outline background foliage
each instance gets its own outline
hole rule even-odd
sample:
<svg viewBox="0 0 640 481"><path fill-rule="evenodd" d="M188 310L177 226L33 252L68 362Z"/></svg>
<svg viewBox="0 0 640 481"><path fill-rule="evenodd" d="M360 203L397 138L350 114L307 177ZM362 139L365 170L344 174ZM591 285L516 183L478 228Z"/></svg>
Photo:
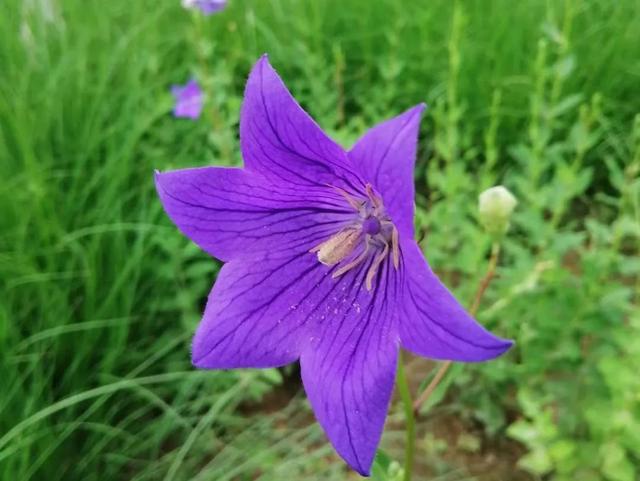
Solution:
<svg viewBox="0 0 640 481"><path fill-rule="evenodd" d="M302 104L344 145L349 145L370 125L425 100L430 106L424 125L416 177L419 192L417 221L427 259L463 300L470 299L484 271L490 243L476 222L476 195L496 182L508 186L520 200L498 272L479 316L484 324L518 343L508 356L489 364L455 367L437 407L424 415L418 461L434 479L526 479L634 481L640 476L640 97L640 4L634 0L511 1L487 0L398 2L390 0L234 0L224 13L207 19L181 9L178 0L4 0L0 22L0 478L10 480L236 480L339 479L353 477L333 455L300 396L295 396L297 373L273 371L195 372L188 363L189 339L218 266L182 237L161 212L152 184L152 170L207 164L239 164L237 121L244 80L253 61L265 51ZM196 123L172 119L168 87L193 75L207 87L206 114ZM393 408L383 444L393 457L398 451L397 409ZM463 428L455 438L438 436L437 419L459 419ZM512 475L501 475L490 458L504 458ZM388 459L377 466L376 476L398 468Z"/></svg>

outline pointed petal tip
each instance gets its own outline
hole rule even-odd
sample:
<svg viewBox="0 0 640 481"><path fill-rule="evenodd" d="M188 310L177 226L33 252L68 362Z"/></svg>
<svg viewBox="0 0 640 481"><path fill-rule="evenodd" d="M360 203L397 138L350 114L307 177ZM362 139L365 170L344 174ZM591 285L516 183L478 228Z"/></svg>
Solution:
<svg viewBox="0 0 640 481"><path fill-rule="evenodd" d="M262 82L276 81L281 83L286 91L286 87L277 70L273 66L270 61L269 53L263 53L255 63L250 72L248 82L250 82L252 77L260 78L260 88L263 89ZM245 91L245 100L247 94ZM288 95L291 95L288 91L287 91Z"/></svg>
<svg viewBox="0 0 640 481"><path fill-rule="evenodd" d="M208 332L205 327L202 319L196 329L191 340L190 350L191 358L191 362L193 366L199 369L210 369L219 367L212 364L211 359L215 357L211 355L215 344L211 345L212 341L208 337Z"/></svg>
<svg viewBox="0 0 640 481"><path fill-rule="evenodd" d="M196 359L192 352L191 359L191 363L194 368L199 369L207 369L205 368L207 367L202 364L201 359Z"/></svg>
<svg viewBox="0 0 640 481"><path fill-rule="evenodd" d="M352 466L355 471L363 477L370 477L371 475L371 467L373 463L373 459L369 462L367 466L363 466L359 464L355 465L357 466Z"/></svg>
<svg viewBox="0 0 640 481"><path fill-rule="evenodd" d="M153 175L155 187L156 187L156 190L160 191L160 187L161 177L163 175L160 170L156 169L154 169Z"/></svg>
<svg viewBox="0 0 640 481"><path fill-rule="evenodd" d="M359 467L352 466L352 467L359 475L363 477L367 477L367 478L371 476L371 469L370 467L366 469Z"/></svg>
<svg viewBox="0 0 640 481"><path fill-rule="evenodd" d="M167 178L171 172L163 172L157 169L154 169L154 182L156 189L162 200L165 193L167 185L166 184Z"/></svg>
<svg viewBox="0 0 640 481"><path fill-rule="evenodd" d="M330 441L336 450L337 454L346 462L349 467L363 477L371 477L371 470L375 457L376 447L373 452L361 449L356 453L352 451L348 452L341 452L331 440Z"/></svg>
<svg viewBox="0 0 640 481"><path fill-rule="evenodd" d="M206 362L206 359L209 353L203 348L203 343L199 339L199 333L200 329L197 329L195 334L192 339L191 344L191 363L195 368L200 369L212 369L211 364Z"/></svg>
<svg viewBox="0 0 640 481"><path fill-rule="evenodd" d="M270 63L268 53L263 53L254 63L251 68L246 82L244 96L243 105L241 109L241 118L246 108L247 102L247 97L250 92L251 85L254 84L254 89L262 89L262 81L258 79L263 79L265 74L269 75L272 73L277 77L275 70Z"/></svg>
<svg viewBox="0 0 640 481"><path fill-rule="evenodd" d="M353 456L353 452L346 455L337 451L340 456L346 462L349 467L363 477L371 477L371 467L373 463L374 458L372 455L370 461L364 465L359 458Z"/></svg>
<svg viewBox="0 0 640 481"><path fill-rule="evenodd" d="M471 363L489 361L497 358L506 353L515 343L513 340L498 337L487 331L488 336L492 338L490 343L488 342L483 349L478 350L474 350L468 354L470 354L468 359L463 362L473 362Z"/></svg>
<svg viewBox="0 0 640 481"><path fill-rule="evenodd" d="M254 70L264 65L265 65L273 69L270 62L268 53L263 53L259 58L254 65L254 68L251 70Z"/></svg>
<svg viewBox="0 0 640 481"><path fill-rule="evenodd" d="M218 364L206 361L206 357L197 358L192 352L191 358L191 362L192 366L196 369L203 370L222 370L233 369L235 366L226 366L222 364L218 365Z"/></svg>
<svg viewBox="0 0 640 481"><path fill-rule="evenodd" d="M479 362L488 361L499 357L506 353L514 344L515 346L515 341L509 339L505 339L494 336L495 344L490 348L491 350L475 358L470 359L466 362Z"/></svg>
<svg viewBox="0 0 640 481"><path fill-rule="evenodd" d="M411 114L411 116L416 115L417 115L419 118L428 107L426 103L422 102L407 110L409 111L406 112Z"/></svg>
<svg viewBox="0 0 640 481"><path fill-rule="evenodd" d="M516 344L514 340L508 339L501 339L503 348L503 350L500 354L504 353L510 349Z"/></svg>
<svg viewBox="0 0 640 481"><path fill-rule="evenodd" d="M214 369L205 364L201 358L197 359L192 353L191 359L191 363L194 368L202 370L209 370Z"/></svg>

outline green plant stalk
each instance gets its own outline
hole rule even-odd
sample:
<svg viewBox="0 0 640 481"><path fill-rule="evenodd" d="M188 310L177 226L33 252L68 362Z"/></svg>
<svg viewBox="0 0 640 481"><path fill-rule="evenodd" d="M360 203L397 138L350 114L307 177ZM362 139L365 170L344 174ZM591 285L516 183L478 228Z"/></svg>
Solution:
<svg viewBox="0 0 640 481"><path fill-rule="evenodd" d="M460 135L459 128L459 122L462 108L459 104L458 91L459 76L461 60L461 42L463 29L465 20L463 8L457 1L454 4L450 38L447 46L448 50L449 68L447 85L446 126L447 148L447 156L446 161L452 163L456 160L459 154L459 139Z"/></svg>
<svg viewBox="0 0 640 481"><path fill-rule="evenodd" d="M412 476L413 464L414 459L416 434L415 429L415 418L412 399L401 351L399 355L397 373L397 383L398 389L404 409L406 433L404 468L403 481L410 481Z"/></svg>
<svg viewBox="0 0 640 481"><path fill-rule="evenodd" d="M203 24L204 20L202 14L194 13L192 17L194 19L196 43L195 48L200 69L203 75L203 80L208 91L209 98L208 107L210 115L210 121L214 132L219 133L223 131L225 127L222 117L211 91L214 81L214 76L210 69L206 51L202 44L207 40L203 28ZM230 147L225 139L220 146L222 158L227 162L231 162L232 154Z"/></svg>

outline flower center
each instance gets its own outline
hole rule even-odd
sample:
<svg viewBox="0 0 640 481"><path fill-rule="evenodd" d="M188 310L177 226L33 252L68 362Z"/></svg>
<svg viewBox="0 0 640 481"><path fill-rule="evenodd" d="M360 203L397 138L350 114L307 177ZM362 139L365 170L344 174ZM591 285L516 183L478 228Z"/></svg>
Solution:
<svg viewBox="0 0 640 481"><path fill-rule="evenodd" d="M368 216L363 222L362 227L362 231L367 234L372 236L376 235L380 232L381 228L381 222L377 217L373 216Z"/></svg>
<svg viewBox="0 0 640 481"><path fill-rule="evenodd" d="M332 274L332 278L337 278L373 257L366 274L365 281L368 290L372 289L373 280L381 265L391 252L394 268L398 270L399 262L399 250L398 231L386 213L381 198L376 195L371 185L367 183L366 188L367 199L355 199L347 192L339 188L334 187L347 201L356 213L352 223L309 251L317 254L318 260L325 265L332 266L345 262Z"/></svg>

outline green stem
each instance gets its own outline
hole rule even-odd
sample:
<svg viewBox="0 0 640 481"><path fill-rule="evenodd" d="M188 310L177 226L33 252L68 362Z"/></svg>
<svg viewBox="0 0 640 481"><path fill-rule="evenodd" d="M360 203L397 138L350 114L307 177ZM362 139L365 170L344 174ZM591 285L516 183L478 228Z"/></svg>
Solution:
<svg viewBox="0 0 640 481"><path fill-rule="evenodd" d="M212 94L212 89L215 79L209 68L209 64L206 52L202 45L206 40L203 30L203 15L195 13L192 16L194 20L195 30L196 52L201 72L203 76L202 81L207 91L209 96L207 104L207 108L210 114L210 121L214 132L219 134L225 129L224 121ZM226 162L230 162L232 158L232 154L229 146L225 139L218 145L222 157Z"/></svg>
<svg viewBox="0 0 640 481"><path fill-rule="evenodd" d="M412 399L405 370L401 351L399 355L397 373L397 385L404 409L406 429L405 457L404 462L404 472L403 481L410 481L412 475L416 436L415 429L415 419Z"/></svg>

